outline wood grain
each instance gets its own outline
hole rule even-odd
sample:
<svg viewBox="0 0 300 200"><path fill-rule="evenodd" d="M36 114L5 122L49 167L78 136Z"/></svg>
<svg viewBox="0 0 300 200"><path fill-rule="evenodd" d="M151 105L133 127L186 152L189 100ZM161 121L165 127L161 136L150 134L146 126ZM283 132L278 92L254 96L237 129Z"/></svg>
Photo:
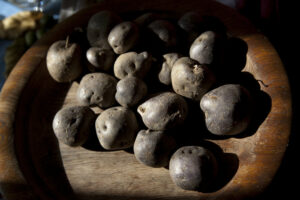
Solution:
<svg viewBox="0 0 300 200"><path fill-rule="evenodd" d="M215 199L230 200L251 198L262 192L271 181L281 162L289 138L291 118L291 98L288 80L283 66L276 52L267 39L262 35L244 18L231 9L212 1L203 0L199 1L185 0L172 1L168 0L162 2L158 0L147 1L111 0L83 10L59 24L31 48L26 53L18 63L7 80L1 92L0 102L0 186L6 199L10 200L21 199L144 199ZM50 44L59 39L65 38L76 26L84 26L91 15L102 9L109 9L121 13L131 11L139 11L150 10L171 12L176 17L187 11L194 10L219 17L226 25L230 34L244 40L248 46L246 65L243 71L251 73L255 79L260 80L260 88L271 100L271 105L267 117L263 119L253 134L243 137L218 140L210 140L215 144L219 145L228 162L235 165L226 179L216 190L204 193L181 190L172 183L166 168L155 169L144 166L138 163L130 152L121 151L105 152L98 150L92 151L82 147L71 148L57 142L51 127L53 117L57 110L63 106L75 104L74 97L78 83L68 84L59 84L52 80L47 71L45 63L45 57Z"/></svg>

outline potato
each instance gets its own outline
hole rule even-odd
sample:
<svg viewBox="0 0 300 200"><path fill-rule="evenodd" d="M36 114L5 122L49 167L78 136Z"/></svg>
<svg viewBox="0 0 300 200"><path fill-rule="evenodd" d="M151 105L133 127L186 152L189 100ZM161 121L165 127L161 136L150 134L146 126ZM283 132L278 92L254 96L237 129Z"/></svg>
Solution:
<svg viewBox="0 0 300 200"><path fill-rule="evenodd" d="M108 150L126 149L133 146L134 142L138 129L138 124L134 112L127 108L119 106L117 107L113 107L103 111L97 118L95 123L96 128L97 136L102 147Z"/></svg>
<svg viewBox="0 0 300 200"><path fill-rule="evenodd" d="M112 12L107 10L103 10L95 14L89 19L87 27L87 38L89 42L92 47L98 47L102 49L111 49L111 48L108 42L107 38L111 29L117 24L121 22L121 18L119 16Z"/></svg>
<svg viewBox="0 0 300 200"><path fill-rule="evenodd" d="M55 134L59 141L69 146L79 146L85 143L89 136L90 132L92 130L95 120L95 115L93 111L89 107L83 106L74 106L70 107L63 108L57 112L53 120L52 126Z"/></svg>
<svg viewBox="0 0 300 200"><path fill-rule="evenodd" d="M50 75L55 81L60 82L70 82L74 80L79 77L82 71L81 56L81 50L79 46L75 43L70 43L64 40L60 40L53 43L48 50L46 58L46 62L48 71Z"/></svg>
<svg viewBox="0 0 300 200"><path fill-rule="evenodd" d="M125 107L131 107L139 103L139 101L145 97L147 93L147 85L140 79L130 75L122 79L118 82L116 87L117 89L115 96L115 98L119 104Z"/></svg>
<svg viewBox="0 0 300 200"><path fill-rule="evenodd" d="M104 73L97 72L95 73L91 73L87 74L81 79L77 92L77 99L80 104L88 106L92 106L96 105L102 108L106 108L111 106L115 104L115 98L117 80L112 76L108 74Z"/></svg>
<svg viewBox="0 0 300 200"><path fill-rule="evenodd" d="M252 103L252 99L247 89L242 86L238 84L227 84L219 87L205 94L201 100L200 105L201 108L205 114L205 120L207 128L211 133L218 135L235 135L240 133L244 131L248 126L250 122L253 107Z"/></svg>
<svg viewBox="0 0 300 200"><path fill-rule="evenodd" d="M114 74L117 78L122 79L126 77L126 76L130 74L137 77L142 78L146 75L149 70L150 70L152 62L152 56L147 52L138 53L134 52L126 52L128 53L121 54L116 60L114 64Z"/></svg>
<svg viewBox="0 0 300 200"><path fill-rule="evenodd" d="M110 45L113 49L116 54L121 54L126 52L133 48L137 43L138 42L139 34L139 30L138 26L134 23L129 21L125 21L115 26L110 32L108 36L108 41Z"/></svg>
<svg viewBox="0 0 300 200"><path fill-rule="evenodd" d="M134 154L137 160L143 164L144 164L151 167L163 167L168 166L171 155L175 149L176 145L176 142L174 138L166 133L165 131L155 131L151 130L147 129L149 130L141 130L138 134L134 143Z"/></svg>
<svg viewBox="0 0 300 200"><path fill-rule="evenodd" d="M205 65L201 65L196 61L188 57L182 57L177 60L174 65L171 72L171 80L173 89L176 93L188 98L199 101L205 93L211 88L215 81L215 76Z"/></svg>
<svg viewBox="0 0 300 200"><path fill-rule="evenodd" d="M172 180L176 185L185 190L205 191L213 182L215 180L218 170L218 164L216 160L215 155L209 150L200 146L185 146L180 148L172 155L169 166L169 172Z"/></svg>
<svg viewBox="0 0 300 200"><path fill-rule="evenodd" d="M193 42L204 30L204 20L202 16L199 12L194 11L190 11L182 15L178 21L178 24L181 29L187 34L189 44Z"/></svg>
<svg viewBox="0 0 300 200"><path fill-rule="evenodd" d="M187 116L188 109L186 101L179 95L171 92L163 92L149 99L137 107L138 112L141 116L144 123L149 129L156 130L164 130L172 128L178 125L182 124Z"/></svg>
<svg viewBox="0 0 300 200"><path fill-rule="evenodd" d="M87 59L92 65L95 71L103 70L104 71L109 71L113 66L115 59L115 54L112 50L108 49L102 49L98 47L93 47L89 48L86 54Z"/></svg>
<svg viewBox="0 0 300 200"><path fill-rule="evenodd" d="M162 65L162 67L159 73L158 77L160 82L166 85L171 85L171 71L175 62L181 57L183 57L180 54L176 53L168 53L163 55L164 61Z"/></svg>
<svg viewBox="0 0 300 200"><path fill-rule="evenodd" d="M189 55L192 59L196 60L201 64L213 64L220 61L220 53L221 49L220 38L215 32L211 31L205 31L207 32L203 32L200 36L195 39L190 48Z"/></svg>
<svg viewBox="0 0 300 200"><path fill-rule="evenodd" d="M155 20L148 25L148 27L163 43L165 47L172 47L176 46L177 42L177 38L176 29L174 25L168 21L166 20Z"/></svg>

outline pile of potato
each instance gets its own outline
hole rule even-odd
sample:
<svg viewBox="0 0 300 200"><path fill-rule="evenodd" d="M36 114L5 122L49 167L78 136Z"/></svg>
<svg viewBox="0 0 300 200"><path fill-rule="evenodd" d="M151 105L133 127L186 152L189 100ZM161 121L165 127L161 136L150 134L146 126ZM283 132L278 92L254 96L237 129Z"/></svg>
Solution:
<svg viewBox="0 0 300 200"><path fill-rule="evenodd" d="M131 19L122 20L120 16L110 11L104 10L93 15L88 22L85 33L71 35L65 40L55 42L48 50L47 59L47 66L49 73L53 79L59 82L69 82L80 80L77 96L78 106L64 108L58 111L53 120L53 129L56 136L60 141L70 146L77 146L84 145L93 129L96 129L97 136L102 147L107 150L119 150L133 148L134 154L138 161L150 167L169 167L170 175L176 185L186 190L204 191L213 183L218 173L219 164L213 152L205 146L181 144L175 136L180 131L181 137L191 137L183 127L188 123L188 119L205 120L206 128L211 134L219 136L233 136L245 131L249 124L252 114L252 99L248 89L238 84L218 84L218 78L222 76L224 62L226 62L228 37L224 25L214 17L203 16L196 12L189 12L181 16L178 20L154 13L147 13ZM98 116L89 108L93 106L99 106L103 111ZM195 109L200 111L200 115L194 115L195 104L199 105ZM89 69L89 73L85 73L84 67ZM83 64L85 59L88 64Z"/></svg>

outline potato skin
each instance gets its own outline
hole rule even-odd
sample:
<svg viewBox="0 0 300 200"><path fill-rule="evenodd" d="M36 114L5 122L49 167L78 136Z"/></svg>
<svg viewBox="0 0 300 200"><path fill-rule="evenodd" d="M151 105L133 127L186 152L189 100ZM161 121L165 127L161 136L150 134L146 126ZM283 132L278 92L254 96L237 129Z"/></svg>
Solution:
<svg viewBox="0 0 300 200"><path fill-rule="evenodd" d="M138 129L138 124L134 112L127 108L119 106L113 107L103 111L97 118L95 123L96 128L97 136L102 147L108 150L114 150L125 149L133 146L134 142Z"/></svg>
<svg viewBox="0 0 300 200"><path fill-rule="evenodd" d="M122 79L126 77L128 75L136 76L137 77L142 78L147 74L151 67L152 61L152 56L147 51L139 53L133 52L128 52L120 55L116 60L114 64L114 74L117 78Z"/></svg>
<svg viewBox="0 0 300 200"><path fill-rule="evenodd" d="M160 19L152 22L148 25L148 28L156 34L157 36L163 43L166 47L171 47L176 46L177 42L176 28L175 27L173 24L166 20L162 20Z"/></svg>
<svg viewBox="0 0 300 200"><path fill-rule="evenodd" d="M92 66L93 66L94 70L99 71L99 70L108 71L112 68L115 60L115 54L112 50L108 49L103 49L96 47L92 47L87 50L86 55L87 59Z"/></svg>
<svg viewBox="0 0 300 200"><path fill-rule="evenodd" d="M253 107L252 103L252 99L247 89L242 86L238 84L226 84L215 89L205 94L201 100L200 105L201 108L205 114L205 120L207 128L211 133L218 135L236 135L244 131L248 126L250 122Z"/></svg>
<svg viewBox="0 0 300 200"><path fill-rule="evenodd" d="M74 80L79 77L82 71L81 58L81 50L79 46L75 43L69 43L66 48L66 42L65 40L61 40L53 43L50 47L47 53L46 60L47 68L50 75L55 81L60 82L70 82Z"/></svg>
<svg viewBox="0 0 300 200"><path fill-rule="evenodd" d="M188 107L186 102L180 95L170 92L163 92L149 99L137 107L138 112L141 116L144 123L149 129L156 130L164 130L172 128L178 125L182 124L187 116L188 111Z"/></svg>
<svg viewBox="0 0 300 200"><path fill-rule="evenodd" d="M118 82L116 87L117 89L115 96L115 98L119 104L125 107L131 107L139 103L139 101L145 97L147 93L147 85L140 79L136 77L130 75L122 79Z"/></svg>
<svg viewBox="0 0 300 200"><path fill-rule="evenodd" d="M188 98L199 101L205 93L211 88L215 81L215 76L205 65L201 65L196 61L190 58L186 57L182 57L177 60L174 65L171 72L171 79L173 88L176 93Z"/></svg>
<svg viewBox="0 0 300 200"><path fill-rule="evenodd" d="M62 109L58 111L54 117L52 124L53 130L58 140L67 145L72 147L79 146L85 143L94 124L95 116L94 112L88 107L84 106L73 106L71 107L62 108Z"/></svg>
<svg viewBox="0 0 300 200"><path fill-rule="evenodd" d="M112 76L108 74L104 73L96 72L94 73L90 73L85 75L80 82L77 92L77 99L79 103L83 105L90 106L96 105L102 108L106 108L111 106L115 104L115 98L117 80Z"/></svg>
<svg viewBox="0 0 300 200"><path fill-rule="evenodd" d="M218 164L214 155L211 151L205 148L198 146L185 146L180 148L172 155L169 166L169 170L172 181L178 186L183 189L186 190L205 191L210 185L214 181L218 171Z"/></svg>
<svg viewBox="0 0 300 200"><path fill-rule="evenodd" d="M199 35L201 33L204 31L204 20L202 16L199 12L194 11L190 11L188 12L187 12L183 15L182 15L178 21L178 26L183 30L184 30L188 37L188 41L190 45Z"/></svg>
<svg viewBox="0 0 300 200"><path fill-rule="evenodd" d="M107 10L103 10L95 14L89 19L87 27L87 38L89 42L92 47L98 47L102 49L111 49L111 48L108 42L107 38L111 29L117 24L121 22L121 18L119 16L112 12Z"/></svg>
<svg viewBox="0 0 300 200"><path fill-rule="evenodd" d="M175 149L176 145L176 142L174 138L166 133L165 131L157 131L151 130L147 129L149 130L140 130L135 140L134 147L134 154L137 160L141 163L148 166L153 167L163 167L168 165L169 164L169 160L171 155Z"/></svg>
<svg viewBox="0 0 300 200"><path fill-rule="evenodd" d="M171 73L174 63L181 57L183 57L180 54L176 53L168 53L163 55L164 61L162 65L161 71L159 73L158 77L160 82L166 85L171 85Z"/></svg>
<svg viewBox="0 0 300 200"><path fill-rule="evenodd" d="M115 26L110 32L108 36L108 41L110 45L116 54L120 54L124 53L128 51L136 45L139 37L139 30L138 26L134 23L129 21L125 21Z"/></svg>
<svg viewBox="0 0 300 200"><path fill-rule="evenodd" d="M200 36L195 39L190 48L189 54L191 58L197 61L201 64L213 64L218 61L219 58L220 60L220 54L219 56L220 50L220 39L218 35L215 32L211 31L205 31L207 32L203 32Z"/></svg>

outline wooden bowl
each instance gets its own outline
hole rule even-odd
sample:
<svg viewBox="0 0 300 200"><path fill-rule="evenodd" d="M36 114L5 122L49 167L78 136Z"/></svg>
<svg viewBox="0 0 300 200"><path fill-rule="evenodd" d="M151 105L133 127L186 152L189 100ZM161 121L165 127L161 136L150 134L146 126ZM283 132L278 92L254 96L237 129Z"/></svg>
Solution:
<svg viewBox="0 0 300 200"><path fill-rule="evenodd" d="M8 200L21 199L146 199L219 199L226 200L241 199L253 197L261 193L271 181L279 166L286 148L290 132L291 114L291 98L288 80L283 66L276 52L268 40L253 27L248 21L233 10L217 3L205 0L197 1L188 0L166 1L155 0L147 1L112 0L83 10L59 24L25 53L7 80L2 90L0 100L0 181L3 194ZM90 16L103 8L121 13L131 11L143 11L147 10L169 12L177 16L191 10L196 10L205 14L217 16L225 23L230 34L240 38L246 42L248 46L246 65L243 71L251 73L260 85L260 89L269 99L269 109L253 133L244 137L236 137L211 141L221 148L230 165L225 169L229 172L215 190L204 192L185 191L177 187L172 183L167 169L146 167L136 161L133 154L123 151L104 152L82 148L71 148L59 143L54 136L51 125L54 114L64 105L74 103L73 97L76 90L77 84L60 84L52 80L47 71L45 63L45 59L48 48L54 41L65 38L76 26L85 26Z"/></svg>

